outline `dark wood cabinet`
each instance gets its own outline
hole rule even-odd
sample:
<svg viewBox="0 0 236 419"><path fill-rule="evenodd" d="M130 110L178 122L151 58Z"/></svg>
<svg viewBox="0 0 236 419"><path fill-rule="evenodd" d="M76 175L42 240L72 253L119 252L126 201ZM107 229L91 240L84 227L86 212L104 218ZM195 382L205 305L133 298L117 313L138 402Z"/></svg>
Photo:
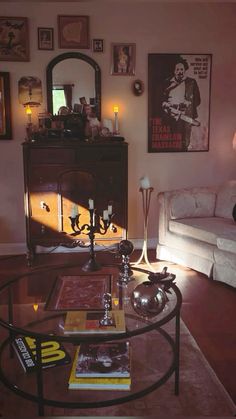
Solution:
<svg viewBox="0 0 236 419"><path fill-rule="evenodd" d="M54 140L49 142L39 142L23 143L24 172L25 190L25 208L28 256L30 260L33 256L37 245L49 247L61 245L68 247L75 247L79 240L87 240L87 234L75 234L72 228L71 217L78 213L80 225L89 222L88 202L90 198L94 199L96 214L102 215L108 204L112 205L114 215L111 226L105 235L96 234L96 242L109 244L120 241L126 237L127 223L128 170L128 143L113 140L94 143L89 143L69 140L59 141Z"/></svg>

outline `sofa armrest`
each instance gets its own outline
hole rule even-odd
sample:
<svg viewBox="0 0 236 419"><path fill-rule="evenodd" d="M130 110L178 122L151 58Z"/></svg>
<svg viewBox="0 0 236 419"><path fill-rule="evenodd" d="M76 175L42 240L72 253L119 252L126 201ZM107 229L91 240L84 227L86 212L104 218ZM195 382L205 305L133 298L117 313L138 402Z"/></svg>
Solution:
<svg viewBox="0 0 236 419"><path fill-rule="evenodd" d="M158 195L158 238L160 244L165 244L165 237L166 233L169 229L169 220L174 219L201 217L209 217L214 216L215 212L216 198L218 187L194 187L192 188L178 189L170 191L160 192Z"/></svg>

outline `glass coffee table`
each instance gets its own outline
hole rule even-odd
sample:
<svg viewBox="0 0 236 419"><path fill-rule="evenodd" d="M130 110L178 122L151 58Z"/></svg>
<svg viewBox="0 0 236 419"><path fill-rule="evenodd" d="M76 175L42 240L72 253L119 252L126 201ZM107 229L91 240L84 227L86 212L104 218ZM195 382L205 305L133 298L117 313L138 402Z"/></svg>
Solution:
<svg viewBox="0 0 236 419"><path fill-rule="evenodd" d="M132 267L133 274L131 280L126 284L119 284L119 271L118 266L103 266L101 270L93 273L83 273L80 267L68 265L40 267L10 280L0 288L0 335L1 339L0 354L0 379L4 385L21 397L38 404L38 415L43 416L45 411L45 406L74 409L85 409L105 407L124 403L144 396L152 392L162 385L173 375L174 379L174 392L177 396L179 392L179 363L181 294L177 286L173 282L168 291L167 300L163 309L160 313L151 317L142 316L135 311L131 299L132 292L140 284L148 280L149 271ZM101 276L105 288L110 287L112 310L124 309L126 330L121 333L104 333L99 335L89 334L78 334L64 335L64 329L65 318L68 309L60 299L60 289L58 285L64 277L88 281L94 276ZM73 360L77 347L83 342L92 343L114 341L119 340L129 341L131 349L131 390L68 390L68 382ZM38 361L35 372L26 373L22 367L12 347L12 341L19 336L29 336L36 339L36 353ZM42 368L40 345L44 340L54 340L62 344L71 358L71 363L50 368ZM72 308L77 310L80 306L76 303L78 298L73 301ZM82 299L78 304L82 304L83 309L88 308ZM92 304L99 304L99 299L92 300Z"/></svg>

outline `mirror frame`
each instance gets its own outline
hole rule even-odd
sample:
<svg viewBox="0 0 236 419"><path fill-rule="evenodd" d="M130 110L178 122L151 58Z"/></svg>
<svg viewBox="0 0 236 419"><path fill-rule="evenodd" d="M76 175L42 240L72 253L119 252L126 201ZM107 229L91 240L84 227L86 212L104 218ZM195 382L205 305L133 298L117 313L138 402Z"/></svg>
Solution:
<svg viewBox="0 0 236 419"><path fill-rule="evenodd" d="M97 116L100 121L101 119L101 70L97 63L90 57L86 55L79 52L69 52L58 55L50 61L47 67L46 72L47 97L47 108L49 113L53 114L52 86L53 88L52 75L53 69L55 65L64 60L71 58L81 59L81 60L85 61L93 67L95 71L95 99L97 106Z"/></svg>

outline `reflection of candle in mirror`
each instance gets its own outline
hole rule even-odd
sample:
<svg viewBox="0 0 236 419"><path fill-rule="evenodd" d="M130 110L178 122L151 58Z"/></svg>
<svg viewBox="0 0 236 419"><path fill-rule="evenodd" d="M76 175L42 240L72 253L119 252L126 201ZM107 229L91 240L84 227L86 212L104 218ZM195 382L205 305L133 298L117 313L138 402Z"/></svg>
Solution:
<svg viewBox="0 0 236 419"><path fill-rule="evenodd" d="M39 307L39 305L35 303L34 305L33 303L33 308L35 312L37 312Z"/></svg>

